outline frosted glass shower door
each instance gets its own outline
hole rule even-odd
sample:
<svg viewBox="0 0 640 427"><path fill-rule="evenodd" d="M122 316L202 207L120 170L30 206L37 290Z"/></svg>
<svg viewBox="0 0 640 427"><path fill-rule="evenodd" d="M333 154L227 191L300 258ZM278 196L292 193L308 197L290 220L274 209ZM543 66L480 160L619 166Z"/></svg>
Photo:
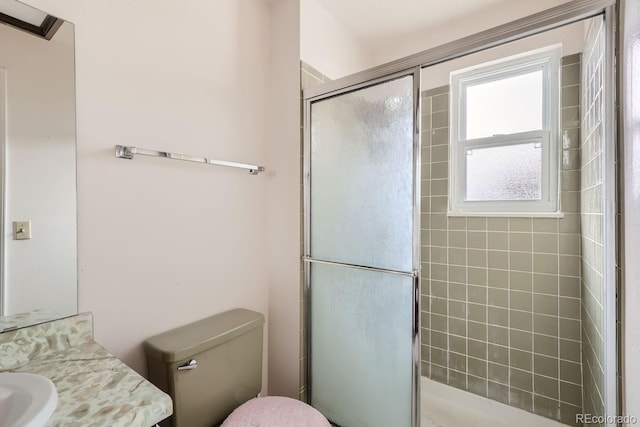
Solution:
<svg viewBox="0 0 640 427"><path fill-rule="evenodd" d="M308 108L310 133L306 152L308 172L307 191L307 215L306 274L309 300L309 351L308 390L311 403L336 425L344 427L411 427L415 421L417 309L418 265L415 247L417 240L416 155L418 144L415 120L417 108L415 96L417 87L412 73L336 95L310 101Z"/></svg>

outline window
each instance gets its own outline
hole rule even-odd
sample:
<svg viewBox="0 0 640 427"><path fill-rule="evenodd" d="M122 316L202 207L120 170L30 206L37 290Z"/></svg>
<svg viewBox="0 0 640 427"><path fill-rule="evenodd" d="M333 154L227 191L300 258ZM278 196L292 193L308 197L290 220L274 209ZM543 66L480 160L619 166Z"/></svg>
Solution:
<svg viewBox="0 0 640 427"><path fill-rule="evenodd" d="M490 213L556 212L558 208L558 123L560 46L551 47L451 73L451 114L450 212L454 214L467 212Z"/></svg>

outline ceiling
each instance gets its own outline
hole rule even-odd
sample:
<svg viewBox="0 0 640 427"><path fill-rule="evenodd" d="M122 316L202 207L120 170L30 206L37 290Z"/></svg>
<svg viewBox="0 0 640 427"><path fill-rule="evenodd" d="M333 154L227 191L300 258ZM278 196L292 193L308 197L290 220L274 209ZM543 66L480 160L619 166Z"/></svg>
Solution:
<svg viewBox="0 0 640 427"><path fill-rule="evenodd" d="M411 33L418 30L443 24L462 17L470 17L479 12L507 5L513 8L520 2L523 6L532 0L316 0L357 38L367 44Z"/></svg>

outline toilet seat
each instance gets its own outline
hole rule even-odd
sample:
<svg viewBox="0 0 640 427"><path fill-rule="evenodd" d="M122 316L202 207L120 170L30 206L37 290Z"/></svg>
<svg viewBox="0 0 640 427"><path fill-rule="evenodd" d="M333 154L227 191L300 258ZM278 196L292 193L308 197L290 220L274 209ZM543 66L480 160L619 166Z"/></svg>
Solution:
<svg viewBox="0 0 640 427"><path fill-rule="evenodd" d="M298 400L286 397L274 396L269 396L251 399L233 411L222 424L221 427L331 427L331 425L323 415L314 408Z"/></svg>

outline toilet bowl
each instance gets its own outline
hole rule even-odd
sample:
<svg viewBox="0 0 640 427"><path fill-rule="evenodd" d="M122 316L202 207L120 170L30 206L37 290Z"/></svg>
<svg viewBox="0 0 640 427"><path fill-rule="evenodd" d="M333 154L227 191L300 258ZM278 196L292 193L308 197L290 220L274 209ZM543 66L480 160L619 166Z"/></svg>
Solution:
<svg viewBox="0 0 640 427"><path fill-rule="evenodd" d="M222 423L223 427L330 427L330 424L320 412L299 400L276 396L258 397L262 388L262 356L264 316L260 313L244 309L234 309L172 330L148 339L144 344L147 362L149 380L172 397L175 412L170 418L159 424L164 427L208 427Z"/></svg>
<svg viewBox="0 0 640 427"><path fill-rule="evenodd" d="M286 397L274 396L268 396L253 399L248 401L232 412L221 425L221 427L331 427L331 425L327 420L320 412L308 405L298 400Z"/></svg>

